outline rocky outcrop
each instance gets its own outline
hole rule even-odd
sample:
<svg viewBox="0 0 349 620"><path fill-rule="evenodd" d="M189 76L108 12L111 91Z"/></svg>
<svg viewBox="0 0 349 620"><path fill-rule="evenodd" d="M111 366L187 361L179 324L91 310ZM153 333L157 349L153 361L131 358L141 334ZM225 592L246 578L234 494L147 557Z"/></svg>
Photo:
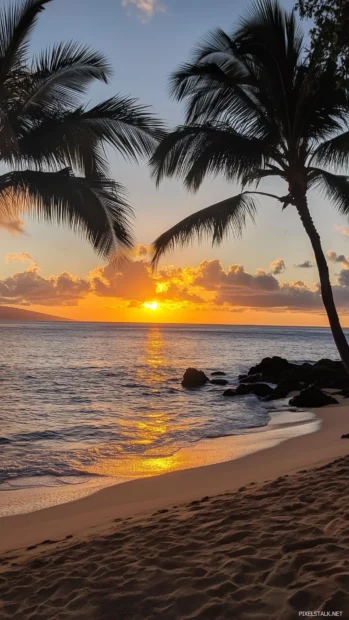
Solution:
<svg viewBox="0 0 349 620"><path fill-rule="evenodd" d="M276 387L269 396L267 396L265 400L269 401L273 400L286 398L291 392L298 391L304 389L305 385L304 383L300 383L299 381L291 379L282 379Z"/></svg>
<svg viewBox="0 0 349 620"><path fill-rule="evenodd" d="M274 389L264 383L246 384L242 383L236 388L230 388L224 391L223 395L228 397L245 395L252 394L257 396L263 398L271 394Z"/></svg>
<svg viewBox="0 0 349 620"><path fill-rule="evenodd" d="M276 356L264 358L259 364L250 368L247 375L241 376L240 380L244 383L251 382L265 382L277 384L278 388L282 382L293 382L308 386L313 385L319 388L349 389L349 379L345 369L341 361L335 361L324 358L313 364L309 363L297 364L288 361L284 358ZM284 393L286 388L284 384L282 391L280 387L280 393ZM275 398L278 397L276 391Z"/></svg>
<svg viewBox="0 0 349 620"><path fill-rule="evenodd" d="M321 390L332 388L339 390L336 394L349 398L349 378L341 361L335 361L324 358L313 364L307 362L300 364L293 363L284 358L277 356L263 358L260 363L250 368L248 373L239 376L240 384L235 388L227 388L222 395L226 397L242 396L252 394L267 401L286 398L293 392L301 392L289 401L290 405L298 407L319 407L332 404L337 404L337 400ZM223 377L227 374L222 371L212 371L210 380L203 371L192 368L188 368L183 375L182 386L186 388L197 388L209 383L220 386L226 386L229 381Z"/></svg>
<svg viewBox="0 0 349 620"><path fill-rule="evenodd" d="M290 405L298 407L307 408L317 408L329 405L339 404L337 400L331 396L323 392L318 388L314 386L310 386L303 390L297 395L292 398L289 402Z"/></svg>
<svg viewBox="0 0 349 620"><path fill-rule="evenodd" d="M290 363L284 358L277 356L264 358L260 363L255 366L251 367L248 372L248 376L259 374L262 376L263 380L272 383L278 383L285 373L289 368Z"/></svg>
<svg viewBox="0 0 349 620"><path fill-rule="evenodd" d="M257 374L245 375L240 375L239 378L240 381L245 384L259 383L263 381L263 375L260 373L255 373Z"/></svg>
<svg viewBox="0 0 349 620"><path fill-rule="evenodd" d="M185 372L182 381L182 386L186 388L195 388L200 387L204 385L211 380L209 379L203 371L192 368L188 368Z"/></svg>

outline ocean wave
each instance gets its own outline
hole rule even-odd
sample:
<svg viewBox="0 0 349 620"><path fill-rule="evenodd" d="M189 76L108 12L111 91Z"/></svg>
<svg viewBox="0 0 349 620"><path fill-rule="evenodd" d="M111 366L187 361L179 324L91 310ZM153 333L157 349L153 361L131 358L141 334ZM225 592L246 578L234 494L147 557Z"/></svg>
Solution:
<svg viewBox="0 0 349 620"><path fill-rule="evenodd" d="M2 481L0 475L0 492L17 491L22 489L65 486L78 485L87 483L93 479L104 478L104 476L94 474L77 472L75 473L60 475L45 472L33 475L29 474L6 479Z"/></svg>

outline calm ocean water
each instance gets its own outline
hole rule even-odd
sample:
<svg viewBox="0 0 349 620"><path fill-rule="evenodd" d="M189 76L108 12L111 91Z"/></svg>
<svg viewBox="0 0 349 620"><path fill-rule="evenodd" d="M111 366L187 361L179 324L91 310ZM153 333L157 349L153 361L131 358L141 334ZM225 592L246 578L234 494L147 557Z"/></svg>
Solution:
<svg viewBox="0 0 349 620"><path fill-rule="evenodd" d="M190 326L72 323L0 323L0 370L1 392L0 425L0 490L4 491L26 487L62 484L75 484L99 475L127 477L125 472L139 474L143 462L148 464L169 457L181 448L208 438L244 433L253 428L268 425L272 408L282 409L287 403L262 403L254 396L224 399L222 387L209 385L197 391L184 391L179 383L186 367L195 366L209 373L215 370L225 371L232 386L236 384L237 376L266 355L282 355L295 362L314 361L322 357L338 358L329 330L313 328L242 327L230 326Z"/></svg>

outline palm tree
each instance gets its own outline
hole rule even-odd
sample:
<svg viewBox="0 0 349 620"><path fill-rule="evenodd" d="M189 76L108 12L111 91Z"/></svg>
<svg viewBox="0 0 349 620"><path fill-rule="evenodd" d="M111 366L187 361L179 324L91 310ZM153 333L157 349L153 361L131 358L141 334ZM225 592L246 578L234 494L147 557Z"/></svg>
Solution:
<svg viewBox="0 0 349 620"><path fill-rule="evenodd" d="M348 162L349 135L344 124L348 121L349 101L348 92L338 86L331 66L319 68L313 63L304 63L303 35L296 22L294 12L287 13L273 0L258 1L230 36L218 28L195 50L192 61L180 67L171 79L172 94L177 100L186 102L185 124L166 135L158 146L151 160L152 171L158 184L165 176L181 178L188 189L197 190L207 174L222 175L241 184L241 193L191 215L160 236L154 243L154 265L168 248L188 243L194 236L211 235L214 244L219 244L230 230L241 235L247 217L254 218L257 206L252 194L263 194L277 200L283 209L295 207L312 245L319 273L322 297L336 345L345 367L349 373L349 347L341 327L333 297L328 267L319 236L308 208L307 192L315 186L328 197L342 214L349 214L349 178L332 171ZM252 183L256 188L261 180L269 176L282 178L288 186L287 195L283 196L249 190ZM332 170L327 170L322 167L331 166Z"/></svg>
<svg viewBox="0 0 349 620"><path fill-rule="evenodd" d="M91 83L97 81L108 83L111 72L110 65L102 54L73 42L55 45L30 60L28 53L31 34L40 14L52 0L25 0L0 10L0 160L8 170L0 176L0 209L5 217L12 217L23 210L48 221L65 222L88 239L99 254L107 257L119 246L129 248L133 242L131 227L132 210L125 200L123 187L109 177L106 149L111 146L126 158L135 159L142 155L150 156L161 134L161 125L149 111L131 98L116 96L92 107L83 105L83 97Z"/></svg>

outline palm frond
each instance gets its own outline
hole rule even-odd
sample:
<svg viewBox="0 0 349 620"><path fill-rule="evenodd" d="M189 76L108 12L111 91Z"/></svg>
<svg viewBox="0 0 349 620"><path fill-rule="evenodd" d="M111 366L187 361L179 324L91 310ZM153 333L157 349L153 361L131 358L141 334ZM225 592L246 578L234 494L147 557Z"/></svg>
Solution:
<svg viewBox="0 0 349 620"><path fill-rule="evenodd" d="M156 149L150 161L153 175L158 185L165 176L182 178L188 189L197 190L201 184L206 175L222 173L227 179L242 179L252 169L260 168L269 151L267 143L257 139L245 137L223 123L213 123L204 125L193 125L179 127L164 138Z"/></svg>
<svg viewBox="0 0 349 620"><path fill-rule="evenodd" d="M349 176L333 174L319 168L315 168L311 167L308 173L310 187L315 187L329 199L335 206L342 215L349 215Z"/></svg>
<svg viewBox="0 0 349 620"><path fill-rule="evenodd" d="M32 123L28 125L24 120L22 124L21 135L15 148L11 148L12 144L8 143L7 148L3 148L2 157L7 164L20 165L22 161L28 166L38 168L45 166L57 168L68 166L89 176L101 173L106 175L107 169L105 147L109 144L123 156L137 160L140 155L149 156L153 151L162 132L162 124L146 107L138 105L136 100L118 96L101 103L89 110L78 108L72 111L61 111L41 110L31 116Z"/></svg>
<svg viewBox="0 0 349 620"><path fill-rule="evenodd" d="M185 101L186 108L186 124L194 124L220 121L231 124L233 128L247 136L264 139L269 138L281 151L294 137L294 118L297 101L297 90L295 86L302 61L303 35L296 22L294 12L288 13L279 7L278 1L264 0L256 3L231 36L220 29L211 32L195 51L191 62L182 66L171 78L171 93L176 99Z"/></svg>
<svg viewBox="0 0 349 620"><path fill-rule="evenodd" d="M102 256L109 257L118 247L131 248L133 244L133 238L130 229L130 221L132 217L132 210L126 203L122 186L111 180L102 177L94 178L75 177L69 168L56 172L45 172L28 170L11 172L0 176L0 207L6 210L9 201L15 206L17 213L21 211L34 215L37 219L49 222L66 223L75 231L80 233L90 241L96 251Z"/></svg>
<svg viewBox="0 0 349 620"><path fill-rule="evenodd" d="M253 70L250 60L237 52L236 42L220 28L211 32L194 52L192 62L182 65L172 76L170 81L171 93L173 97L180 101L185 100L186 109L186 124L192 123L217 121L230 122L251 136L258 137L263 137L275 130L275 124L274 117L259 96L258 84L259 78Z"/></svg>
<svg viewBox="0 0 349 620"><path fill-rule="evenodd" d="M142 105L134 98L117 95L97 105L83 114L82 121L98 134L104 135L103 139L115 148L124 156L135 159L143 155L150 156L158 142L165 134L163 123L151 112L149 107Z"/></svg>
<svg viewBox="0 0 349 620"><path fill-rule="evenodd" d="M230 122L236 126L242 125L245 132L254 137L265 137L272 130L272 124L265 110L257 100L251 87L252 78L244 69L241 62L237 62L234 58L220 62L215 62L208 56L207 60L198 64L185 64L171 78L173 95L179 100L185 99L185 120L187 124L193 123L217 121Z"/></svg>
<svg viewBox="0 0 349 620"><path fill-rule="evenodd" d="M348 167L349 163L349 131L345 131L340 134L321 143L314 151L311 158L317 163L321 165L325 165L334 166L335 168Z"/></svg>
<svg viewBox="0 0 349 620"><path fill-rule="evenodd" d="M262 179L269 177L284 177L284 171L276 166L271 166L267 169L252 168L246 172L241 179L241 184L243 189L244 188L249 185L253 184L257 187Z"/></svg>
<svg viewBox="0 0 349 620"><path fill-rule="evenodd" d="M254 221L254 217L256 213L256 206L252 197L247 193L243 193L210 206L191 215L180 222L156 239L153 245L153 254L152 263L155 267L159 260L164 253L178 245L182 246L190 243L194 236L198 237L199 241L206 237L212 237L212 244L220 244L230 231L237 236L241 236L243 229L246 224L246 218L249 217Z"/></svg>
<svg viewBox="0 0 349 620"><path fill-rule="evenodd" d="M52 0L26 0L23 2L17 2L12 4L12 6L2 7L0 11L0 84L1 86L9 73L16 72L23 64L26 60L29 44L29 39L38 17L45 7Z"/></svg>
<svg viewBox="0 0 349 620"><path fill-rule="evenodd" d="M303 46L303 33L296 20L294 11L287 13L276 0L256 0L240 20L240 24L233 34L233 38L238 48L239 54L250 55L260 66L272 68L284 76L297 65L300 58Z"/></svg>
<svg viewBox="0 0 349 620"><path fill-rule="evenodd" d="M28 114L43 107L50 106L65 108L78 105L80 96L84 93L91 82L96 80L107 83L111 72L110 64L103 54L72 41L67 43L61 43L47 49L34 59L30 72L30 77L27 81L28 91L23 102L20 102L21 114Z"/></svg>

